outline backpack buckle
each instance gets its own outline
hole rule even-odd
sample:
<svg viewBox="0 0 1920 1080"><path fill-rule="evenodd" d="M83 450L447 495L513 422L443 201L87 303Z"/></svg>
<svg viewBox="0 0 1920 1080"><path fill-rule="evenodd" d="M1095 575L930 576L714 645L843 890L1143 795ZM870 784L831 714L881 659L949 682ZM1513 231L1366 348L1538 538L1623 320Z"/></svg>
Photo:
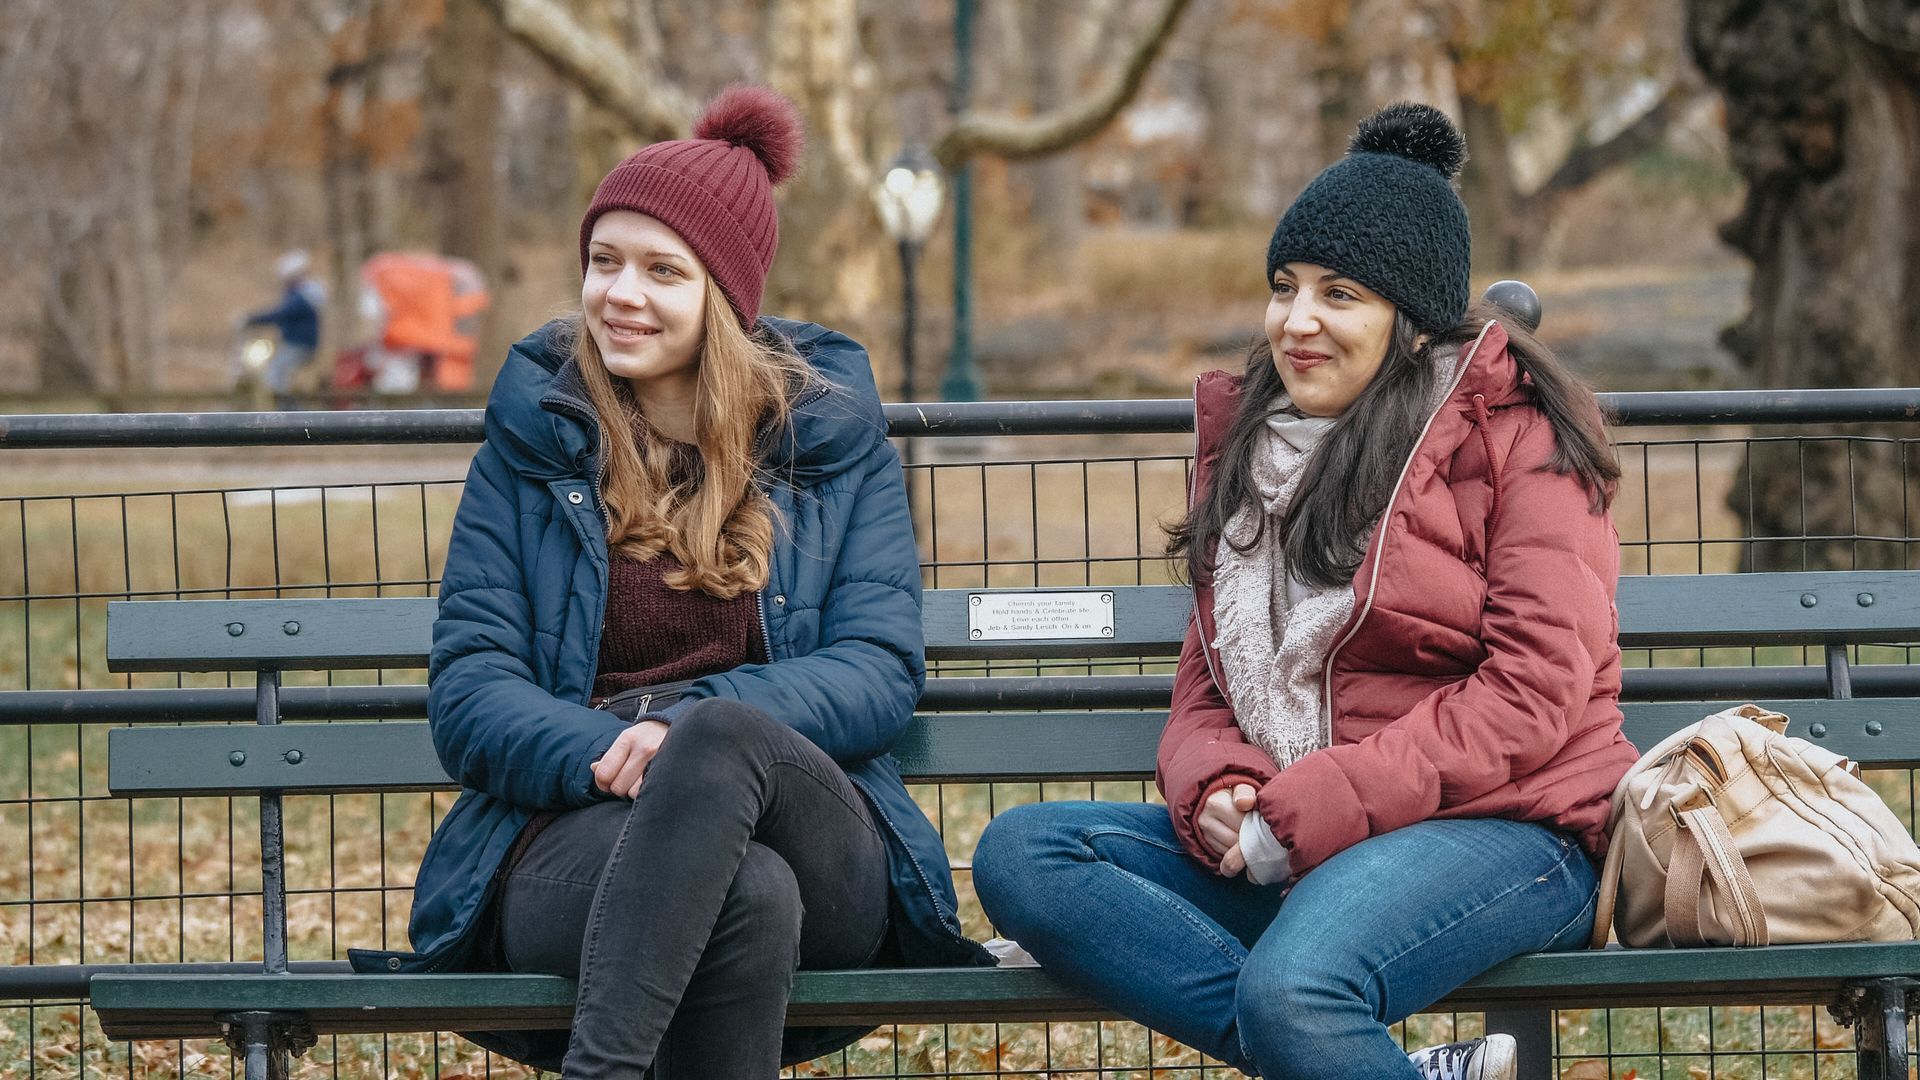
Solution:
<svg viewBox="0 0 1920 1080"><path fill-rule="evenodd" d="M1684 796L1669 803L1668 809L1677 826L1681 828L1688 827L1682 815L1688 812L1714 806L1710 791L1703 787L1697 787Z"/></svg>

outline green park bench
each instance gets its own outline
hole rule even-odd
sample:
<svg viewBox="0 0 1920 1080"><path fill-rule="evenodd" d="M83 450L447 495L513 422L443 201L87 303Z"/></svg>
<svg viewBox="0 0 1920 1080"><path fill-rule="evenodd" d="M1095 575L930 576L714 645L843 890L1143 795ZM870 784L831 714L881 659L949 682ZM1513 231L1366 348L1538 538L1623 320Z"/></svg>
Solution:
<svg viewBox="0 0 1920 1080"><path fill-rule="evenodd" d="M423 667L436 603L425 598L114 602L108 609L108 661L114 672L255 671L256 723L118 727L109 733L109 786L116 797L257 796L261 799L265 961L249 970L117 965L91 972L89 996L106 1034L116 1040L226 1039L254 1079L286 1075L288 1057L323 1035L566 1027L574 986L560 977L501 974L354 975L338 962L288 964L280 815L281 795L451 789L423 721L281 723L281 672ZM1168 665L1180 646L1191 602L1187 590L1160 585L1111 588L929 591L924 611L929 656L945 671L1024 666L1043 674L934 677L896 756L910 781L934 783L1140 779L1150 777L1172 676L1043 673L1127 663ZM1628 673L1627 735L1642 748L1729 702L1758 700L1793 717L1791 730L1871 767L1920 765L1920 697L1854 697L1854 690L1901 689L1902 665L1849 665L1849 645L1920 643L1920 570L1624 578L1618 595L1622 645L1629 648L1814 647L1825 665L1632 669ZM1435 1008L1487 1012L1489 1026L1521 1037L1524 1076L1546 1077L1551 1064L1550 1008L1730 1004L1827 1004L1856 1029L1861 1078L1907 1077L1907 994L1920 984L1920 943L1630 950L1522 956L1478 977ZM1031 968L803 971L794 982L789 1022L808 1025L1111 1019L1113 1015Z"/></svg>

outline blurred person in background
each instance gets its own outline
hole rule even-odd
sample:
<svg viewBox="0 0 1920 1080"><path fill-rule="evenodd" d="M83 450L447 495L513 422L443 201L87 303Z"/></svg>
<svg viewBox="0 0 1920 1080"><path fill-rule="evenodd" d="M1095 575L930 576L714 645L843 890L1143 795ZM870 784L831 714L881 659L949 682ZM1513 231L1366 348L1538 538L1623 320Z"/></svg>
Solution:
<svg viewBox="0 0 1920 1080"><path fill-rule="evenodd" d="M275 273L283 287L282 299L274 306L245 315L240 322L241 329L270 325L279 337L264 371L263 379L277 409L290 410L296 406L292 396L295 374L312 360L317 347L326 298L324 286L311 275L311 259L305 250L292 250L281 255L275 264Z"/></svg>

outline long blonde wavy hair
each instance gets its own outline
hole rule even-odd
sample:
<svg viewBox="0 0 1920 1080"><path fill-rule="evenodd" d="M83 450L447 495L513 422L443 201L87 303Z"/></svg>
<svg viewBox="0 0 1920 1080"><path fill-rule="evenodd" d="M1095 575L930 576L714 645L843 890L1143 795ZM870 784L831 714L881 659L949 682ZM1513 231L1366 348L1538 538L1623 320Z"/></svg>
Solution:
<svg viewBox="0 0 1920 1080"><path fill-rule="evenodd" d="M668 587L730 599L767 584L776 511L756 481L760 469L755 442L763 428L779 429L787 421L795 392L815 378L808 365L783 343L750 335L711 276L704 295L704 336L696 359L695 430L699 464L682 483L672 482L673 443L646 421L626 383L611 376L579 314L573 320L573 354L603 431L604 482L609 548L642 561L670 552L681 566L663 577Z"/></svg>

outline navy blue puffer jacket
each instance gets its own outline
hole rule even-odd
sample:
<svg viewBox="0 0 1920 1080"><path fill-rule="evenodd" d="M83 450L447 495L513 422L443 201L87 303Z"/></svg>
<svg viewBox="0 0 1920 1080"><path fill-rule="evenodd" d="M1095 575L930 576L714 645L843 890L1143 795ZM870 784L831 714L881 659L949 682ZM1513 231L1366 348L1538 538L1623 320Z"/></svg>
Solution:
<svg viewBox="0 0 1920 1080"><path fill-rule="evenodd" d="M559 324L550 324L515 345L493 388L485 416L485 441L472 463L450 541L431 650L429 706L432 733L441 762L465 790L433 836L418 874L409 933L417 954L359 953L356 964L379 971L447 971L472 964L476 923L515 836L535 812L583 807L610 797L596 790L588 767L607 750L626 723L587 706L596 673L607 586L606 528L599 502L599 430ZM837 761L869 802L889 842L895 957L909 967L992 963L982 948L960 935L952 880L940 838L905 788L889 750L905 729L925 680L919 568L898 457L889 443L867 355L855 341L820 326L767 318L759 325L787 339L820 377L798 397L786 429L761 436L766 490L779 515L769 582L758 597L770 660L700 679L666 718L709 696L739 699L789 724Z"/></svg>

